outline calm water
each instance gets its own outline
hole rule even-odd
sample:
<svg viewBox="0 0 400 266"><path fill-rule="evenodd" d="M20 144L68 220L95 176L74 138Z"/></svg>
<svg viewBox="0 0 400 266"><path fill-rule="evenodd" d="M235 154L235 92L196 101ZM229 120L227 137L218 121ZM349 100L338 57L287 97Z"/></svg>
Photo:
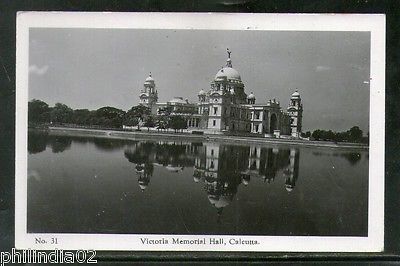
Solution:
<svg viewBox="0 0 400 266"><path fill-rule="evenodd" d="M48 136L30 132L28 150L28 231L38 233L155 233L178 234L316 235L322 236L333 235L367 235L368 179L368 152L317 148L304 148L274 145L270 146L237 146L211 142L161 141L132 141L91 138Z"/></svg>

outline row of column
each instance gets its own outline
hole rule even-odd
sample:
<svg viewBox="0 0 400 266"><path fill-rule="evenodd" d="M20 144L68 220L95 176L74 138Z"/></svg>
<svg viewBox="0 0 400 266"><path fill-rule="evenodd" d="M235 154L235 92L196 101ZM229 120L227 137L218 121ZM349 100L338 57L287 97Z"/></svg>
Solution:
<svg viewBox="0 0 400 266"><path fill-rule="evenodd" d="M199 118L190 118L189 120L188 118L187 125L188 128L193 127L199 127Z"/></svg>

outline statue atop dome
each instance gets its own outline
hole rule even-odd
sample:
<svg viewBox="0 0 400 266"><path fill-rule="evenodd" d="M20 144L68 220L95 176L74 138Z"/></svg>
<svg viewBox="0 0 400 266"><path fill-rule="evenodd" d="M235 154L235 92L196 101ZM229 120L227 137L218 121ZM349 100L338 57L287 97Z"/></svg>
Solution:
<svg viewBox="0 0 400 266"><path fill-rule="evenodd" d="M220 81L227 80L231 82L241 83L241 79L240 75L237 70L233 68L232 63L231 56L231 52L228 47L227 49L228 57L226 64L226 66L222 67L217 73L214 79L214 81Z"/></svg>
<svg viewBox="0 0 400 266"><path fill-rule="evenodd" d="M228 57L226 66L232 68L231 54L231 50L230 52L229 48L227 48Z"/></svg>

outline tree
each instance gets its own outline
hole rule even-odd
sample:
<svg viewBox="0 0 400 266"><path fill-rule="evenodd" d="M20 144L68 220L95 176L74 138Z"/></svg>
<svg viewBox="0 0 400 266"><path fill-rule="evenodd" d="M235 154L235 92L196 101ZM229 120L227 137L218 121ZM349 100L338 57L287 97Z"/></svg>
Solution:
<svg viewBox="0 0 400 266"><path fill-rule="evenodd" d="M328 140L332 141L335 140L335 133L331 130L327 130L329 131L324 131L324 140Z"/></svg>
<svg viewBox="0 0 400 266"><path fill-rule="evenodd" d="M312 138L316 139L314 140L319 140L321 137L321 130L317 129L318 130L314 130L312 134Z"/></svg>
<svg viewBox="0 0 400 266"><path fill-rule="evenodd" d="M349 139L348 132L337 132L335 135L335 139L337 142L341 142L346 141Z"/></svg>
<svg viewBox="0 0 400 266"><path fill-rule="evenodd" d="M86 125L90 124L91 112L87 109L77 109L73 111L72 122L79 125Z"/></svg>
<svg viewBox="0 0 400 266"><path fill-rule="evenodd" d="M95 114L96 118L94 122L98 125L106 127L113 127L117 128L122 127L122 123L125 115L126 114L123 110L112 107L103 107L96 110Z"/></svg>
<svg viewBox="0 0 400 266"><path fill-rule="evenodd" d="M163 115L159 115L158 117L157 115L156 124L157 130L165 130L167 129L169 124L169 120L170 120L168 116Z"/></svg>
<svg viewBox="0 0 400 266"><path fill-rule="evenodd" d="M50 118L52 122L61 123L70 123L72 122L73 110L74 109L72 109L66 105L61 103L56 103L54 107L51 109L50 114Z"/></svg>
<svg viewBox="0 0 400 266"><path fill-rule="evenodd" d="M349 140L353 142L360 142L362 139L363 133L361 129L357 126L353 126L348 132L349 136Z"/></svg>
<svg viewBox="0 0 400 266"><path fill-rule="evenodd" d="M35 123L41 122L41 123L50 121L50 113L49 115L50 110L49 105L45 102L40 100L34 99L29 102L28 103L28 121L31 122L37 122Z"/></svg>
<svg viewBox="0 0 400 266"><path fill-rule="evenodd" d="M178 130L186 129L187 127L187 122L185 117L178 115L173 115L175 116L171 116L169 123L169 127L173 129L176 133Z"/></svg>
<svg viewBox="0 0 400 266"><path fill-rule="evenodd" d="M303 138L307 138L311 137L311 133L312 132L308 131L304 133L301 133L301 135Z"/></svg>
<svg viewBox="0 0 400 266"><path fill-rule="evenodd" d="M313 139L318 140L341 142L363 142L368 143L368 139L364 137L363 138L363 133L361 129L357 126L355 126L351 128L351 129L344 132L334 132L331 130L325 131L327 130L322 130L318 129L314 131L311 135Z"/></svg>
<svg viewBox="0 0 400 266"><path fill-rule="evenodd" d="M145 120L144 125L145 126L148 128L148 132L150 127L154 127L156 124L156 122L153 116L149 115Z"/></svg>
<svg viewBox="0 0 400 266"><path fill-rule="evenodd" d="M362 138L362 142L365 143L367 143L368 145L369 141L369 137L370 139L369 133L368 131L366 136Z"/></svg>
<svg viewBox="0 0 400 266"><path fill-rule="evenodd" d="M130 126L135 126L137 125L139 131L141 125L146 118L151 114L151 109L143 105L137 105L139 106L134 106L128 111L124 117L124 124Z"/></svg>

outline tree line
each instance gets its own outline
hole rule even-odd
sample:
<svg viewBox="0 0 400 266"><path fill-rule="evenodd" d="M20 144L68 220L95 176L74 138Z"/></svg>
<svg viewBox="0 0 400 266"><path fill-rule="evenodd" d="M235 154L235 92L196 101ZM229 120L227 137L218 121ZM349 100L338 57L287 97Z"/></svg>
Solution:
<svg viewBox="0 0 400 266"><path fill-rule="evenodd" d="M312 140L324 141L343 142L364 143L368 143L369 141L369 133L367 133L367 136L363 136L363 131L357 126L353 126L353 127L346 131L340 132L335 132L331 130L323 130L319 129L315 130L311 133L310 131L305 132L307 133L302 133L302 137L309 138Z"/></svg>
<svg viewBox="0 0 400 266"><path fill-rule="evenodd" d="M28 104L28 119L30 128L45 125L74 125L86 127L117 128L122 128L123 125L134 127L138 130L142 127L147 127L147 129L155 127L159 130L165 130L172 129L177 132L187 128L187 117L179 115L171 115L173 109L169 106L160 110L158 115L152 115L150 109L142 105L137 105L126 111L111 106L102 107L96 110L80 109L73 109L66 105L61 103L56 103L52 108L44 101L33 99ZM325 130L317 129L312 132L308 131L302 134L302 137L309 138L312 140L340 142L345 142L368 143L369 139L369 134L363 137L363 132L358 126L354 126L348 130L343 132L334 132L331 130Z"/></svg>
<svg viewBox="0 0 400 266"><path fill-rule="evenodd" d="M52 108L44 101L34 99L28 102L28 119L30 127L34 127L46 125L73 125L89 127L120 128L124 125L126 126L137 127L137 131L142 127L147 127L148 131L150 127L155 127L160 130L174 129L176 132L187 128L187 118L179 115L170 115L172 110L167 108L159 115L152 115L150 109L142 105L137 105L126 111L111 106L102 107L96 110L80 109L73 109L66 105L61 103L56 103Z"/></svg>

